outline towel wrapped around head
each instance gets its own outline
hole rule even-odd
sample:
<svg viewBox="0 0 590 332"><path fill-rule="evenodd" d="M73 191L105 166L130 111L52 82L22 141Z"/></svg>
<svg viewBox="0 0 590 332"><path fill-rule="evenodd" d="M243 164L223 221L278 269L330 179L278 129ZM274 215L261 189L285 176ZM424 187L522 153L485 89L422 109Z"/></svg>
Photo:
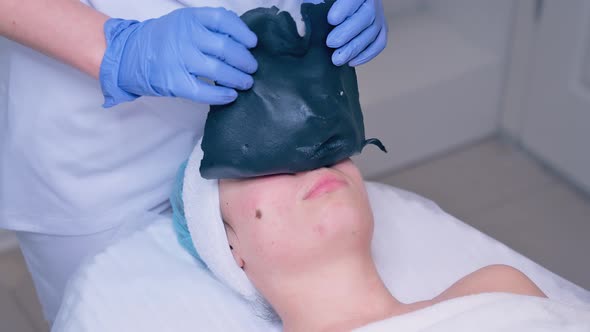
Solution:
<svg viewBox="0 0 590 332"><path fill-rule="evenodd" d="M193 151L188 161L183 164L179 170L174 191L171 197L174 226L180 242L187 251L204 264L213 274L216 278L249 301L256 301L261 297L244 272L236 263L231 252L220 210L218 180L211 180L205 179L201 176L199 168L203 154L200 141Z"/></svg>

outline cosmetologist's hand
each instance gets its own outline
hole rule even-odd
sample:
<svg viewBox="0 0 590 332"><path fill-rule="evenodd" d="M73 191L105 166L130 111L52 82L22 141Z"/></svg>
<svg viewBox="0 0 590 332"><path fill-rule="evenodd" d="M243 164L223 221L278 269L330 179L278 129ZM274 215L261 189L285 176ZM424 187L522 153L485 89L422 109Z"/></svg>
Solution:
<svg viewBox="0 0 590 332"><path fill-rule="evenodd" d="M235 89L244 90L249 89L253 83L252 75L257 69L257 62L248 49L256 45L257 37L235 13L222 8L181 8L161 17L140 22L132 20L110 19L104 25L107 48L101 65L99 78L105 99L104 107L109 107L144 96L164 96L179 97L207 104L225 104L233 101L238 96ZM216 82L215 86L199 79L203 78Z"/></svg>
<svg viewBox="0 0 590 332"><path fill-rule="evenodd" d="M326 46L337 49L333 54L332 60L335 65L339 66L347 63L351 66L357 66L366 63L375 57L386 47L388 30L387 21L384 14L381 0L337 0L333 5L328 14L328 19L329 23L336 26L328 36Z"/></svg>

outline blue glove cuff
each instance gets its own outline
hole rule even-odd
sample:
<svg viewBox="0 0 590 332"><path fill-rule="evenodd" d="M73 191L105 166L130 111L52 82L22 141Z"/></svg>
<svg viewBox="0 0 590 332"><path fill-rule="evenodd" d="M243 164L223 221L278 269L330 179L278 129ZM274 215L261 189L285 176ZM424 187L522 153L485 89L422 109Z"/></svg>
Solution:
<svg viewBox="0 0 590 332"><path fill-rule="evenodd" d="M118 86L119 70L121 58L127 41L129 37L139 26L139 21L131 20L127 20L111 18L104 23L104 30L107 46L100 68L99 79L105 100L103 106L106 108L115 106L120 103L134 100L140 96L138 95L126 92Z"/></svg>

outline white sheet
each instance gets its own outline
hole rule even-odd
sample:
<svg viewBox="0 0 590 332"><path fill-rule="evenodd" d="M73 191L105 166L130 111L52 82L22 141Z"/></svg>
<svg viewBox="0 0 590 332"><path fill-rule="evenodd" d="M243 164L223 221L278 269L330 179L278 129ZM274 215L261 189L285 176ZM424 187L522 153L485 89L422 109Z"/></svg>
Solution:
<svg viewBox="0 0 590 332"><path fill-rule="evenodd" d="M177 243L170 220L164 218L153 225L116 244L87 262L70 282L54 327L54 331L177 331L189 328L205 331L274 331L280 328L256 316L249 306L212 277ZM445 213L432 202L411 193L380 184L368 183L367 187L375 217L375 234L373 240L373 252L379 272L393 295L403 302L411 302L432 298L463 276L486 265L501 263L517 267L530 277L550 298L573 305L590 304L590 293L547 270L498 242Z"/></svg>
<svg viewBox="0 0 590 332"><path fill-rule="evenodd" d="M557 331L580 332L590 332L590 306L577 306L567 305L550 299L501 293L488 293L462 297L443 302L427 308L407 314L383 320L355 330L355 332L389 332L393 331L416 332L431 332L438 331L461 332L495 332L499 331L506 332L553 332Z"/></svg>

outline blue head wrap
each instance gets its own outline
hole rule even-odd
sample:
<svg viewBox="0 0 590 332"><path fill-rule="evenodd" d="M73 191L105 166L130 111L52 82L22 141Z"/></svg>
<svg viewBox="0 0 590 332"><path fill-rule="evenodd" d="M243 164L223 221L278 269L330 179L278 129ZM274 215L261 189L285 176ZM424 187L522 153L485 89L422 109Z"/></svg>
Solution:
<svg viewBox="0 0 590 332"><path fill-rule="evenodd" d="M180 166L176 176L173 191L170 197L170 200L173 212L173 226L180 244L193 256L200 262L203 263L193 244L185 216L184 209L184 205L182 197L183 193L183 188L184 176L188 161L184 161Z"/></svg>

